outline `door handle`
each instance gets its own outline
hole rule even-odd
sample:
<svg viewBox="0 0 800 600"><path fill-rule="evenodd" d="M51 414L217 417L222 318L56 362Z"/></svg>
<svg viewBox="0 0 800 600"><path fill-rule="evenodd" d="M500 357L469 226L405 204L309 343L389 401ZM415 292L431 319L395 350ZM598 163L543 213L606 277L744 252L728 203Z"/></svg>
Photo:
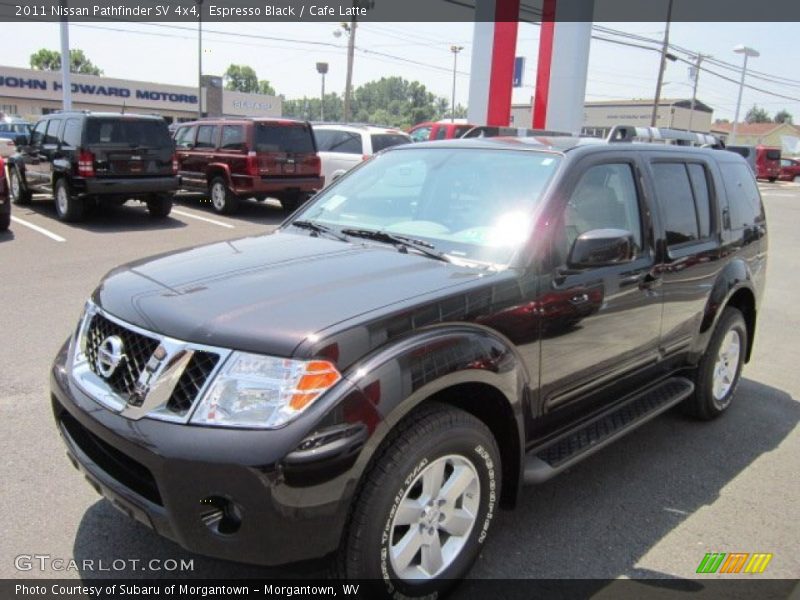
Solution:
<svg viewBox="0 0 800 600"><path fill-rule="evenodd" d="M620 279L619 284L621 288L636 285L642 290L647 290L652 289L661 285L661 277L657 275L652 271L645 271L626 277Z"/></svg>

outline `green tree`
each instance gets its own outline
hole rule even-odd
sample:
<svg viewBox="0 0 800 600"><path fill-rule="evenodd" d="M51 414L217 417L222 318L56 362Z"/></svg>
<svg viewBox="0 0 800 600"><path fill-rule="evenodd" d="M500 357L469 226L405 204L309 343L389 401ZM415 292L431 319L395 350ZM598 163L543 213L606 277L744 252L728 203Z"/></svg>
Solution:
<svg viewBox="0 0 800 600"><path fill-rule="evenodd" d="M232 91L236 91L248 93L253 93L257 92L259 83L256 73L252 67L245 65L230 64L224 74L225 89Z"/></svg>
<svg viewBox="0 0 800 600"><path fill-rule="evenodd" d="M275 96L277 91L273 88L268 80L260 80L258 83L258 87L257 92L260 94Z"/></svg>
<svg viewBox="0 0 800 600"><path fill-rule="evenodd" d="M782 123L793 124L793 117L787 110L783 109L776 113L773 119L775 123Z"/></svg>
<svg viewBox="0 0 800 600"><path fill-rule="evenodd" d="M758 105L754 105L747 113L744 120L748 123L764 123L773 122L766 110L757 106Z"/></svg>
<svg viewBox="0 0 800 600"><path fill-rule="evenodd" d="M30 55L30 65L33 69L49 71L56 71L61 69L61 55L58 51L42 48ZM71 73L94 75L98 76L103 75L103 71L92 63L81 49L70 49L70 69Z"/></svg>
<svg viewBox="0 0 800 600"><path fill-rule="evenodd" d="M389 77L366 83L355 90L353 96L353 116L355 121L376 123L398 127L407 127L415 123L434 118L437 112L436 97L419 82L410 82L400 77Z"/></svg>
<svg viewBox="0 0 800 600"><path fill-rule="evenodd" d="M314 98L304 97L300 99L292 99L284 101L283 106L283 115L290 118L303 119L314 121L320 121L320 99L317 97ZM325 109L324 113L325 121L341 121L343 117L343 98L335 93L325 94Z"/></svg>

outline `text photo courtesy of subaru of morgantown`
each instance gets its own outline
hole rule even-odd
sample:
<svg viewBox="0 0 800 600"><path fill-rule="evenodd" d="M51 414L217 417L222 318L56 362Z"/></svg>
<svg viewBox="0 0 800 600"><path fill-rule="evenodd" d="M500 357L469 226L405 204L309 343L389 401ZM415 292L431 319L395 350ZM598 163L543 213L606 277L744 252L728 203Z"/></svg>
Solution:
<svg viewBox="0 0 800 600"><path fill-rule="evenodd" d="M478 0L472 3L341 0L329 5L174 0L154 8L126 1L45 2L0 7L0 299L5 344L0 346L2 507L10 518L0 544L0 598L238 597L473 598L715 597L790 598L798 592L800 378L794 362L800 283L795 266L800 216L800 83L790 57L800 6L781 0L756 7L737 2L546 0Z"/></svg>

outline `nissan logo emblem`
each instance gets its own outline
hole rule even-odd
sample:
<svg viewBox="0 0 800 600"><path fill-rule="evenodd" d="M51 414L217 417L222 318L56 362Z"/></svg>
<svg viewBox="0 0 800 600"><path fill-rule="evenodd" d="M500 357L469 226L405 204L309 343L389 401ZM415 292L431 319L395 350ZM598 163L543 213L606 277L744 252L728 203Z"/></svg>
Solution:
<svg viewBox="0 0 800 600"><path fill-rule="evenodd" d="M126 358L124 351L124 345L122 340L119 336L113 335L104 339L98 349L95 365L99 373L105 378L111 377L117 368Z"/></svg>

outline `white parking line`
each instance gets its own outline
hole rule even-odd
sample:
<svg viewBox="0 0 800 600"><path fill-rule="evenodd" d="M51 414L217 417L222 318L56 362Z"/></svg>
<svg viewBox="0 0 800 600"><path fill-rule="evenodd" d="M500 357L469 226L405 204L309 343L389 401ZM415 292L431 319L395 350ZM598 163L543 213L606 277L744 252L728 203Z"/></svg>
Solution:
<svg viewBox="0 0 800 600"><path fill-rule="evenodd" d="M48 230L29 222L14 216L11 216L11 220L14 222L29 228L57 242L65 242L66 239Z"/></svg>
<svg viewBox="0 0 800 600"><path fill-rule="evenodd" d="M173 209L172 213L206 222L217 225L223 227L232 229L234 226L220 221L197 215L178 210Z"/></svg>

